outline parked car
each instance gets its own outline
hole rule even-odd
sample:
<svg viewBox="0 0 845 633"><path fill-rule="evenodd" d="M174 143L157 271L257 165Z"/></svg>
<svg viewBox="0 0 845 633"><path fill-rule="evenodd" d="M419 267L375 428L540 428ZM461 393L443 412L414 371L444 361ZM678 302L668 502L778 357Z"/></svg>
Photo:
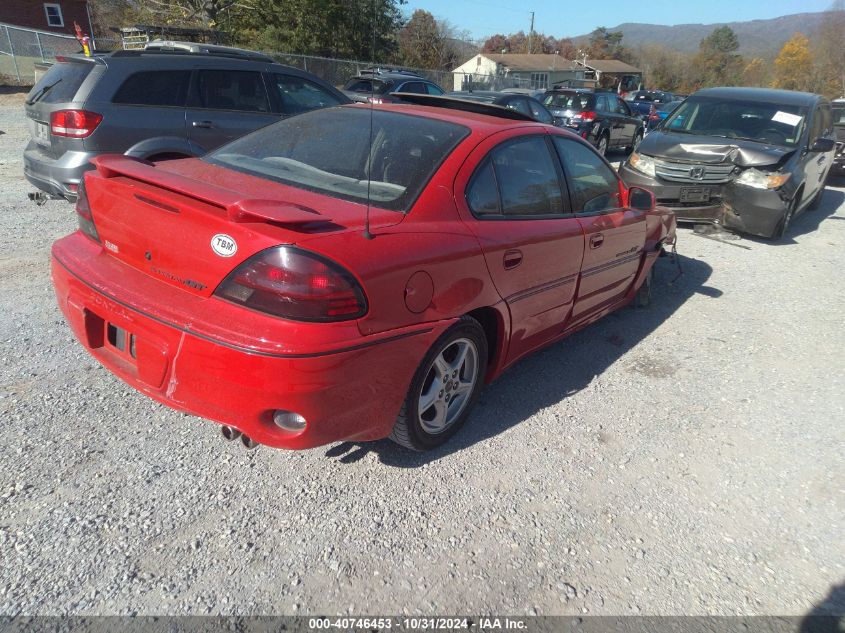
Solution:
<svg viewBox="0 0 845 633"><path fill-rule="evenodd" d="M665 104L676 101L676 98L670 93L664 91L650 90L639 90L627 94L625 97L626 102L634 113L647 120L651 112L651 105Z"/></svg>
<svg viewBox="0 0 845 633"><path fill-rule="evenodd" d="M556 123L554 118L541 102L525 94L493 91L455 91L447 94L448 97L461 99L496 105L515 110L539 122L552 125Z"/></svg>
<svg viewBox="0 0 845 633"><path fill-rule="evenodd" d="M660 205L673 208L679 220L720 224L750 234L772 238L782 238L794 216L817 205L823 192L825 180L832 165L835 146L830 102L816 94L756 88L712 88L696 92L671 113L658 129L649 133L640 146L619 169L627 184L648 188L654 192Z"/></svg>
<svg viewBox="0 0 845 633"><path fill-rule="evenodd" d="M91 57L76 55L60 57L31 90L25 104L31 138L24 152L24 173L28 181L49 197L75 200L82 173L91 168L90 159L105 153L124 153L137 158L155 161L203 154L246 133L289 116L320 107L350 103L342 93L314 75L276 63L269 57L241 49L173 42L150 44L150 50L122 51Z"/></svg>
<svg viewBox="0 0 845 633"><path fill-rule="evenodd" d="M434 95L444 95L444 90L435 83L411 71L374 69L363 72L348 82L344 87L343 91L351 100L359 102L384 103L400 101L397 97L391 95L391 93L410 93Z"/></svg>
<svg viewBox="0 0 845 633"><path fill-rule="evenodd" d="M836 174L841 176L845 176L845 99L837 99L832 102L832 116L836 140L836 148L833 168Z"/></svg>
<svg viewBox="0 0 845 633"><path fill-rule="evenodd" d="M503 88L500 92L506 93L521 94L526 95L540 101L545 94L547 90L545 89L516 88L515 88Z"/></svg>
<svg viewBox="0 0 845 633"><path fill-rule="evenodd" d="M625 186L608 163L581 138L508 109L423 95L408 96L444 107L409 104L329 107L283 121L237 140L204 157L153 163L122 156L98 156L78 195L79 230L53 244L52 276L60 307L77 338L100 363L135 388L168 406L222 423L226 437L277 447L304 448L341 440L367 441L388 436L406 447L423 451L443 443L465 423L482 387L520 359L632 301L643 305L649 301L653 266L664 244L674 242L674 215L656 208L650 192Z"/></svg>
<svg viewBox="0 0 845 633"><path fill-rule="evenodd" d="M672 112L681 104L681 101L669 101L671 102L656 104L652 103L650 107L648 115L646 119L646 127L647 131L651 131L661 123Z"/></svg>
<svg viewBox="0 0 845 633"><path fill-rule="evenodd" d="M547 90L543 102L555 119L556 124L568 127L597 147L598 151L603 155L610 149L621 148L633 150L638 146L644 135L644 124L641 118L633 114L627 104L614 93L597 92L583 89Z"/></svg>

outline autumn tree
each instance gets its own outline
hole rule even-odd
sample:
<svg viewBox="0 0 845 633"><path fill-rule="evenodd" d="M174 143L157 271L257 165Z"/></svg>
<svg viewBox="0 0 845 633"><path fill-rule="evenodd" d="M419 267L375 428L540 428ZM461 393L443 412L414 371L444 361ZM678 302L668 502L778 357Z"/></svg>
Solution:
<svg viewBox="0 0 845 633"><path fill-rule="evenodd" d="M845 34L845 0L836 0L825 14L822 23L813 35L810 49L814 62L814 76L813 89L830 97L841 97L845 96Z"/></svg>
<svg viewBox="0 0 845 633"><path fill-rule="evenodd" d="M441 37L436 20L430 12L420 9L416 9L407 24L399 31L398 37L399 53L404 64L419 68L438 68L442 61L441 54L442 44Z"/></svg>
<svg viewBox="0 0 845 633"><path fill-rule="evenodd" d="M563 59L571 60L575 58L577 52L577 48L570 38L557 38L534 32L531 37L531 54L552 54L557 53ZM482 45L482 52L489 53L502 53L503 49L507 53L529 53L528 37L523 30L508 35L496 34L488 38Z"/></svg>
<svg viewBox="0 0 845 633"><path fill-rule="evenodd" d="M765 86L769 83L770 67L762 58L755 57L748 62L743 69L742 74L742 84L746 86L759 87Z"/></svg>
<svg viewBox="0 0 845 633"><path fill-rule="evenodd" d="M773 87L792 90L809 90L813 81L813 62L809 48L809 40L800 32L794 34L782 47L774 63L774 79L772 83Z"/></svg>

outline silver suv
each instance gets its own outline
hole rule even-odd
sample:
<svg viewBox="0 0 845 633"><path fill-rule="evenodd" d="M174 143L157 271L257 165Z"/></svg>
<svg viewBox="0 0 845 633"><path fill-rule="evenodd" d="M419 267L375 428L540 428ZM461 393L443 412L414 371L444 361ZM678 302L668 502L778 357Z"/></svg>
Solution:
<svg viewBox="0 0 845 633"><path fill-rule="evenodd" d="M285 117L314 109L351 102L337 89L312 74L273 62L271 57L239 49L204 45L156 42L143 51L120 51L92 57L76 56L60 57L29 94L25 106L31 139L24 152L24 173L29 182L41 191L33 196L75 200L78 185L93 156L106 153L121 153L153 161L201 155L229 141Z"/></svg>

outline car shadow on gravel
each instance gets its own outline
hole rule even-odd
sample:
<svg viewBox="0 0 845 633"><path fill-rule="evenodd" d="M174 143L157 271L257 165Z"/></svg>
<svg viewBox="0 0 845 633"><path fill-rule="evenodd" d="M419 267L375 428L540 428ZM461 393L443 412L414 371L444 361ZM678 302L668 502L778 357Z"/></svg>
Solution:
<svg viewBox="0 0 845 633"><path fill-rule="evenodd" d="M677 264L669 257L658 259L651 305L646 308L624 308L605 317L589 327L521 361L491 385L487 385L466 426L443 446L425 453L417 453L403 448L388 440L365 443L346 442L329 447L325 455L344 463L356 462L374 452L383 464L403 468L416 468L495 436L525 421L539 411L555 404L587 387L593 380L635 347L665 321L694 294L701 294L713 299L720 297L722 291L705 285L713 270L706 262L678 255L677 261L683 274L679 276ZM641 372L652 378L667 377L675 370L663 357L646 362Z"/></svg>

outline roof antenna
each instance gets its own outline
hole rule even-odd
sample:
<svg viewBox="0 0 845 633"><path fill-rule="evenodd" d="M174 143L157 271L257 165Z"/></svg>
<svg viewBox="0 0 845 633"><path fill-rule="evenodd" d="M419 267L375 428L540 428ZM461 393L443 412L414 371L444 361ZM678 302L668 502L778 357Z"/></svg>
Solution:
<svg viewBox="0 0 845 633"><path fill-rule="evenodd" d="M369 135L369 156L367 164L367 205L363 233L363 237L368 240L372 240L374 237L370 230L371 185L371 181L373 164L373 139L374 117L373 113L375 96L375 84L374 77L370 77L370 87L371 85L369 104L370 108ZM375 68L375 52L376 36L375 32L377 15L376 10L376 0L372 0L372 21L371 25L372 33L372 46L371 51L372 67Z"/></svg>

